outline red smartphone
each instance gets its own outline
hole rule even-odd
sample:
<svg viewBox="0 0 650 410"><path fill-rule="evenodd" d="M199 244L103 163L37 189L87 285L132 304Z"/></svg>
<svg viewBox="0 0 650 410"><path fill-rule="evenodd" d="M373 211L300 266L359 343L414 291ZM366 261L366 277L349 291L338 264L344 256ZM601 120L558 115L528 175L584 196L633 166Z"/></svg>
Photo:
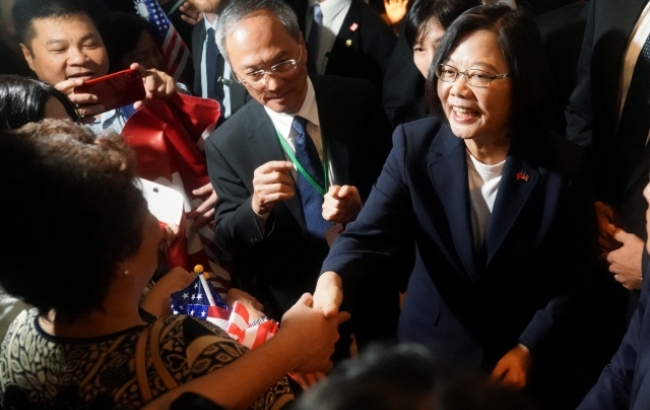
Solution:
<svg viewBox="0 0 650 410"><path fill-rule="evenodd" d="M132 69L122 71L86 81L84 84L74 88L74 93L86 93L96 95L100 104L104 105L106 111L124 106L135 102L144 99L146 95L140 71Z"/></svg>

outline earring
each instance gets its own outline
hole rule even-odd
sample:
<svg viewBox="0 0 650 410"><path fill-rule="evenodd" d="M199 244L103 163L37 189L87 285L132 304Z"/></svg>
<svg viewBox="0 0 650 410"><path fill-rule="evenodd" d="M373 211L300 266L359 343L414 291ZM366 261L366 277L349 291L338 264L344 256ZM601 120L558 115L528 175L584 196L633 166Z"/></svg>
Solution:
<svg viewBox="0 0 650 410"><path fill-rule="evenodd" d="M124 276L130 275L129 274L129 270L125 270L124 272Z"/></svg>

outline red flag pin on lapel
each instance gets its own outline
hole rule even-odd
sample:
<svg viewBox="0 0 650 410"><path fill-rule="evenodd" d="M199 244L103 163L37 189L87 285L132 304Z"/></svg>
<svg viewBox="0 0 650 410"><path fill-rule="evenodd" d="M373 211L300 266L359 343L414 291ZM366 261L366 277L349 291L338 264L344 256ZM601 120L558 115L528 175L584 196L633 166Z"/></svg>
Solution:
<svg viewBox="0 0 650 410"><path fill-rule="evenodd" d="M530 175L523 171L521 171L516 174L516 178L518 181L521 180L525 182L528 182L530 177L528 176Z"/></svg>
<svg viewBox="0 0 650 410"><path fill-rule="evenodd" d="M351 32L355 32L359 28L359 24L357 22L353 22L350 27L351 28L349 28Z"/></svg>

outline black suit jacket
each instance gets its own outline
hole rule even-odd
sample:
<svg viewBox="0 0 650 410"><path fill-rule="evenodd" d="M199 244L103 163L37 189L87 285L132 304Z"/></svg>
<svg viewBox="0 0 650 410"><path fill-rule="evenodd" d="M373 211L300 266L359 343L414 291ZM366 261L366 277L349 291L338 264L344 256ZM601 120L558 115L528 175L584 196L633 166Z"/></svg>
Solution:
<svg viewBox="0 0 650 410"><path fill-rule="evenodd" d="M635 153L626 152L620 143L621 137L618 133L619 106L618 101L619 83L623 66L623 58L633 29L648 0L590 0L586 28L577 73L578 83L571 97L566 112L568 138L579 144L593 148L596 164L596 184L598 197L612 203L622 214L625 229L645 239L645 211L647 204L641 194L643 187L647 184L650 167L650 152L646 152L638 159L636 168L630 172L622 172L622 166L628 157Z"/></svg>
<svg viewBox="0 0 650 410"><path fill-rule="evenodd" d="M340 29L328 58L325 74L356 78L368 79L380 93L383 86L383 81L391 54L397 40L392 30L372 8L360 0L352 0L349 10ZM307 7L307 0L303 0L297 3L296 10L301 29L306 40L308 34L306 30L306 18L309 11Z"/></svg>
<svg viewBox="0 0 650 410"><path fill-rule="evenodd" d="M593 174L597 199L608 201L622 216L620 223L624 229L646 239L645 220L646 202L642 195L643 187L647 184L650 167L650 151L646 148L633 173L621 172L622 164L627 162L626 156L634 153L625 153L618 130L619 105L618 100L619 84L623 67L623 60L632 30L648 0L589 0L588 11L583 43L578 64L576 88L570 98L566 113L568 139L590 148L594 159ZM604 363L617 347L633 308L638 300L638 294L626 290L613 280L606 266L593 274L590 287L598 301L590 305L590 314L585 316L586 322L592 322L591 332L600 343L585 347L593 349L593 363ZM644 259L648 259L645 251Z"/></svg>
<svg viewBox="0 0 650 410"><path fill-rule="evenodd" d="M425 80L413 62L413 50L408 44L405 38L405 21L403 20L400 27L400 34L395 47L390 58L383 86L383 105L389 119L395 126L403 122L405 111L412 111L412 107L417 104L417 100L421 99L424 101ZM400 117L396 119L398 109L400 112Z"/></svg>
<svg viewBox="0 0 650 410"><path fill-rule="evenodd" d="M325 241L315 245L309 244L299 193L287 201L276 203L269 217L266 235L261 232L251 205L253 190L253 175L256 168L271 160L285 160L285 155L278 141L274 126L261 104L256 101L250 101L209 137L205 143L210 178L218 197L216 205L216 240L233 255L237 279L242 287L258 298L265 306L265 311L278 318L305 292L313 292L321 264L328 251ZM390 148L390 128L376 93L368 82L331 76L313 76L312 81L315 90L322 135L327 142L334 176L336 183L353 185L358 188L362 199L366 198L379 173Z"/></svg>
<svg viewBox="0 0 650 410"><path fill-rule="evenodd" d="M576 71L586 24L588 2L584 1L570 4L548 12L534 18L539 29L553 79L556 99L553 111L553 117L551 125L554 132L563 135L566 129L566 123L564 113L570 97L577 83Z"/></svg>
<svg viewBox="0 0 650 410"><path fill-rule="evenodd" d="M202 96L201 77L201 61L206 34L205 24L202 21L196 24L192 32L192 46L193 54L194 76L194 82L193 91L195 95ZM243 85L231 78L232 81L227 86L229 87L230 93L231 114L233 114L243 106L249 99L248 93Z"/></svg>

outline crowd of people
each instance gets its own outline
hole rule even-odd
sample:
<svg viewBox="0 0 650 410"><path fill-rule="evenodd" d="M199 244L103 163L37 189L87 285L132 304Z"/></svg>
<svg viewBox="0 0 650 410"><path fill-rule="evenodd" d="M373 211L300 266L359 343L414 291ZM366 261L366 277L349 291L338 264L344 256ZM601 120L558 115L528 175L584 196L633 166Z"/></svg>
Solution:
<svg viewBox="0 0 650 410"><path fill-rule="evenodd" d="M2 58L0 69L0 167L8 194L0 207L10 236L0 249L0 408L213 409L636 409L650 406L647 384L650 319L645 318L650 288L644 277L650 261L650 152L647 148L650 125L650 3L643 0L536 1L386 0L377 4L361 0L203 0L150 2L162 10L152 24L141 16L150 1L12 0L10 25L5 4L0 10ZM280 322L278 333L251 351L211 322L171 312L169 297L193 283L196 256L205 258L228 304L240 303L255 318ZM146 97L118 108L109 107L106 95L80 91L87 82L125 70L135 73ZM138 178L153 179L182 193L185 208L177 226L159 223L141 190Z"/></svg>

